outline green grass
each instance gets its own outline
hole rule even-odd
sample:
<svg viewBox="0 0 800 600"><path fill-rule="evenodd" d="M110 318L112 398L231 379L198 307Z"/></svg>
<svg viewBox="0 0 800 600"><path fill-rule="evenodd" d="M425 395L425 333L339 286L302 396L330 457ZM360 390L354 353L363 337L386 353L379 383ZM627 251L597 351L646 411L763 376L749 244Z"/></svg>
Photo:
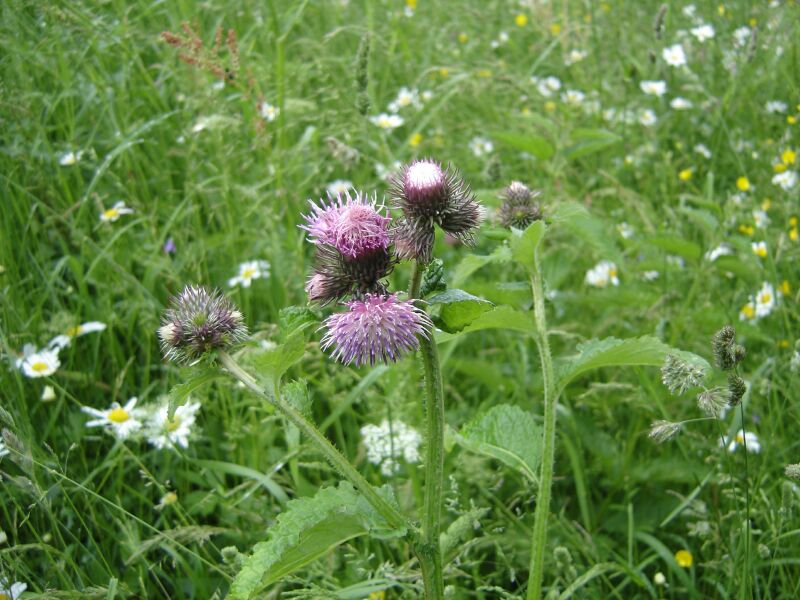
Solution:
<svg viewBox="0 0 800 600"><path fill-rule="evenodd" d="M575 598L796 598L800 593L799 491L783 474L785 464L800 462L797 368L790 365L799 343L800 243L790 237L800 184L788 192L771 183L774 164L786 149L800 150L800 125L786 120L800 112L800 53L797 3L733 2L697 3L698 17L714 26L717 36L701 45L690 34L683 42L689 61L687 72L664 64L660 51L693 25L677 5L668 8L662 40L651 29L660 2L556 2L528 9L515 2L425 2L408 18L402 2L7 2L0 9L0 226L0 335L5 367L0 372L0 419L11 454L0 460L0 578L28 583L28 597L222 598L238 568L226 546L247 554L265 535L288 497L307 496L338 481L330 466L255 397L222 379L192 393L202 404L195 436L186 450L169 452L86 428L81 406L103 408L134 396L152 406L190 374L162 361L155 332L169 296L189 282L224 288L243 260L268 259L272 276L230 293L258 338L278 341L279 309L307 303L303 289L313 255L298 225L307 206L338 178L381 196L388 190L374 166L429 155L458 167L489 211L475 250L438 244L448 277L467 254L489 255L503 244L492 220L500 190L515 179L540 190L546 217L570 200L585 205L592 217L580 230L554 226L546 241L544 267L554 356L574 355L577 344L595 337L656 335L666 343L710 358L710 336L732 322L746 348L744 422L760 438L761 453L722 452L718 435L739 429L739 410L719 422L690 423L676 440L659 447L646 438L651 421L701 417L692 396L670 397L655 368L606 369L577 380L562 394L545 583L555 596L588 574ZM489 509L450 554L445 581L459 598L521 597L525 590L536 488L504 465L447 446L444 527L473 507ZM366 458L359 428L392 417L424 429L419 366L412 357L387 368L344 369L323 355L313 332L303 359L288 375L308 382L316 423L375 485L387 480ZM488 330L441 344L448 427L456 431L479 411L504 402L541 414L541 378L536 346L521 334ZM352 598L389 586L386 597L416 597L416 567L408 547L360 537L271 588L271 597L324 595L353 586ZM217 88L213 74L184 63L159 34L177 32L186 20L210 48L217 26L237 32L240 65L235 84ZM106 331L80 337L61 353L61 368L48 380L26 378L13 364L26 342L41 347L68 327L92 319L108 324ZM564 87L595 95L602 108L654 109L659 119L654 127L614 121L538 94L533 77L559 76ZM529 311L524 271L505 265L480 269L459 285L472 294ZM386 133L367 119L385 110L402 86L433 92L421 109L403 108L404 126ZM770 316L740 323L739 311L765 281L789 286ZM411 515L423 499L422 470L408 465L392 481L401 507ZM619 266L620 286L598 289L584 284L585 271L606 258ZM758 44L738 51L735 72L724 67L734 31L755 19ZM569 149L588 140L585 129L611 131L613 143L577 158ZM367 90L357 85L357 52L366 35L370 45ZM121 199L136 212L102 224L99 213ZM665 79L669 91L662 99L642 94L639 81ZM767 198L769 227L741 232ZM494 152L478 158L469 148L476 135L493 140ZM702 255L724 241L736 253L712 263ZM257 105L261 98L281 109L273 123L260 118ZM394 290L406 287L410 268L401 264L392 277ZM562 57L574 47L588 51L586 59L566 67ZM742 175L753 185L740 204L731 199ZM680 94L696 106L683 112L670 109L668 100ZM685 548L694 555L692 568L679 568L673 554ZM770 99L787 102L786 115L765 112ZM83 151L77 165L60 166L60 154ZM357 159L343 160L332 139L357 151ZM556 152L538 159L535 139L544 139ZM769 256L759 259L749 247L765 239ZM199 119L213 116L217 125L192 133ZM156 509L167 490L177 493L178 502ZM55 387L55 401L40 401L45 383ZM622 221L635 228L628 240L616 231ZM700 142L713 153L709 160L692 150ZM371 104L366 116L357 109L365 92ZM175 255L161 250L168 237L176 243ZM668 587L652 583L657 571L665 574ZM509 41L491 49L502 30Z"/></svg>

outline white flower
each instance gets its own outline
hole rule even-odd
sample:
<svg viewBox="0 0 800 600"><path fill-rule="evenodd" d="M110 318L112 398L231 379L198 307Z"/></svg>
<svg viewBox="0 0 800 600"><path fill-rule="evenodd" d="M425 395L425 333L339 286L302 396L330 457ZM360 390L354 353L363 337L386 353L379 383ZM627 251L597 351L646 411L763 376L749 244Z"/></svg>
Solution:
<svg viewBox="0 0 800 600"><path fill-rule="evenodd" d="M486 138L478 136L472 139L469 144L470 149L476 157L481 157L492 152L493 150L493 143Z"/></svg>
<svg viewBox="0 0 800 600"><path fill-rule="evenodd" d="M606 287L610 284L615 286L619 285L618 273L616 265L610 261L601 261L586 273L585 280L587 284L597 287Z"/></svg>
<svg viewBox="0 0 800 600"><path fill-rule="evenodd" d="M675 255L667 255L665 260L669 264L676 267L681 268L685 268L685 262L683 258L679 256Z"/></svg>
<svg viewBox="0 0 800 600"><path fill-rule="evenodd" d="M353 187L353 183L348 180L343 180L337 179L327 185L326 190L327 194L332 197L335 198L339 196L347 194Z"/></svg>
<svg viewBox="0 0 800 600"><path fill-rule="evenodd" d="M104 322L90 321L68 328L65 334L61 334L54 337L48 344L47 348L60 350L70 345L73 338L82 336L91 333L104 331L107 326Z"/></svg>
<svg viewBox="0 0 800 600"><path fill-rule="evenodd" d="M395 113L401 109L412 105L419 106L419 95L417 89L410 89L406 87L401 87L395 100L389 104L389 108L390 112Z"/></svg>
<svg viewBox="0 0 800 600"><path fill-rule="evenodd" d="M797 172L788 170L773 176L772 181L773 185L776 185L782 188L783 190L788 191L795 187L798 181L798 176Z"/></svg>
<svg viewBox="0 0 800 600"><path fill-rule="evenodd" d="M782 114L786 112L788 107L786 103L781 101L775 100L766 102L765 109L768 113L775 114Z"/></svg>
<svg viewBox="0 0 800 600"><path fill-rule="evenodd" d="M633 227L626 222L621 222L617 227L619 234L625 239L630 239L635 234Z"/></svg>
<svg viewBox="0 0 800 600"><path fill-rule="evenodd" d="M663 49L662 56L666 63L671 66L676 67L686 66L687 62L685 53L681 44L677 44Z"/></svg>
<svg viewBox="0 0 800 600"><path fill-rule="evenodd" d="M773 287L769 282L764 282L755 297L755 318L758 319L768 316L773 311L776 306L776 295Z"/></svg>
<svg viewBox="0 0 800 600"><path fill-rule="evenodd" d="M101 410L86 406L81 407L81 411L96 418L85 423L87 427L103 427L111 431L111 433L121 440L125 439L140 429L142 424L139 419L142 415L144 411L135 408L137 401L137 397L131 397L124 407L115 402L109 409Z"/></svg>
<svg viewBox="0 0 800 600"><path fill-rule="evenodd" d="M759 453L761 449L760 443L756 434L749 431L746 432L741 428L730 441L725 441L724 445L726 445L728 452L735 452L739 445L745 445L748 452Z"/></svg>
<svg viewBox="0 0 800 600"><path fill-rule="evenodd" d="M665 575L661 572L657 572L654 576L653 579L653 583L658 586L665 586L666 584L666 579Z"/></svg>
<svg viewBox="0 0 800 600"><path fill-rule="evenodd" d="M5 447L5 443L1 436L0 439L0 458L9 454L11 452Z"/></svg>
<svg viewBox="0 0 800 600"><path fill-rule="evenodd" d="M692 108L693 106L692 102L684 98L680 97L676 97L671 100L670 105L674 110L687 110Z"/></svg>
<svg viewBox="0 0 800 600"><path fill-rule="evenodd" d="M723 243L716 247L710 250L705 253L704 257L707 261L712 262L716 261L720 256L730 255L733 253L732 248L728 245Z"/></svg>
<svg viewBox="0 0 800 600"><path fill-rule="evenodd" d="M377 126L386 130L391 130L396 128L402 126L404 122L403 118L395 114L382 113L376 116L370 117L370 121Z"/></svg>
<svg viewBox="0 0 800 600"><path fill-rule="evenodd" d="M657 117L653 110L648 109L644 109L640 114L639 119L640 124L644 126L649 127L655 125L657 121Z"/></svg>
<svg viewBox="0 0 800 600"><path fill-rule="evenodd" d="M573 106L578 106L582 104L586 95L582 92L577 90L567 90L561 94L561 98L563 103Z"/></svg>
<svg viewBox="0 0 800 600"><path fill-rule="evenodd" d="M56 396L54 388L50 385L46 385L43 390L40 400L43 402L49 402L55 400Z"/></svg>
<svg viewBox="0 0 800 600"><path fill-rule="evenodd" d="M699 26L695 27L690 30L691 34L701 43L713 38L715 35L715 31L712 25L704 24Z"/></svg>
<svg viewBox="0 0 800 600"><path fill-rule="evenodd" d="M643 92L648 95L655 95L659 97L663 96L667 90L666 81L661 81L645 80L640 82L640 87Z"/></svg>
<svg viewBox="0 0 800 600"><path fill-rule="evenodd" d="M101 222L116 222L122 215L131 214L135 211L134 210L126 206L124 201L118 201L114 206L101 212L99 217Z"/></svg>
<svg viewBox="0 0 800 600"><path fill-rule="evenodd" d="M649 270L642 273L642 276L645 281L653 281L657 279L660 275L659 271L655 270Z"/></svg>
<svg viewBox="0 0 800 600"><path fill-rule="evenodd" d="M423 90L420 95L421 99L423 102L427 102L431 100L434 96L434 93L430 90Z"/></svg>
<svg viewBox="0 0 800 600"><path fill-rule="evenodd" d="M402 164L398 161L394 161L391 165L387 166L381 163L375 163L375 169L376 173L381 180L385 181L389 181L394 174L399 172L402 168Z"/></svg>
<svg viewBox="0 0 800 600"><path fill-rule="evenodd" d="M540 94L545 97L550 97L561 89L561 83L559 79L553 76L549 76L540 80L536 80L537 89Z"/></svg>
<svg viewBox="0 0 800 600"><path fill-rule="evenodd" d="M693 150L697 153L703 156L707 159L711 158L712 154L709 148L703 144L698 144L694 146Z"/></svg>
<svg viewBox="0 0 800 600"><path fill-rule="evenodd" d="M766 242L764 241L760 241L758 242L752 242L751 246L753 253L761 258L765 258L768 254Z"/></svg>
<svg viewBox="0 0 800 600"><path fill-rule="evenodd" d="M76 164L81 158L83 154L83 151L73 152L75 151L70 151L60 154L58 160L60 166L72 166Z"/></svg>
<svg viewBox="0 0 800 600"><path fill-rule="evenodd" d="M509 36L507 32L501 31L499 34L497 39L492 41L489 45L494 49L495 49L504 44L508 42Z"/></svg>
<svg viewBox="0 0 800 600"><path fill-rule="evenodd" d="M7 579L0 579L0 600L18 600L23 592L25 592L27 588L27 584L19 582L12 583L9 588Z"/></svg>
<svg viewBox="0 0 800 600"><path fill-rule="evenodd" d="M57 349L43 349L38 351L31 345L26 345L23 350L23 357L16 361L17 368L21 369L23 373L26 377L33 378L47 377L56 372L60 365Z"/></svg>
<svg viewBox="0 0 800 600"><path fill-rule="evenodd" d="M421 442L421 436L417 431L404 423L399 421L390 422L385 419L378 425L369 424L360 429L367 452L367 459L371 464L380 465L381 471L385 476L391 476L400 469L399 459L401 458L407 463L415 463L419 461L419 446Z"/></svg>
<svg viewBox="0 0 800 600"><path fill-rule="evenodd" d="M199 133L207 129L211 130L219 127L226 123L231 121L231 120L221 115L211 115L209 116L203 116L199 117L191 129L191 133Z"/></svg>
<svg viewBox="0 0 800 600"><path fill-rule="evenodd" d="M277 117L279 113L279 109L276 107L266 102L261 102L259 109L259 113L263 119L269 122L274 121Z"/></svg>
<svg viewBox="0 0 800 600"><path fill-rule="evenodd" d="M751 33L751 29L745 26L736 29L733 34L734 42L734 47L740 48L744 46L748 41L750 37Z"/></svg>
<svg viewBox="0 0 800 600"><path fill-rule="evenodd" d="M770 222L767 212L762 210L753 210L752 213L755 225L758 228L765 229Z"/></svg>
<svg viewBox="0 0 800 600"><path fill-rule="evenodd" d="M249 288L253 280L261 278L268 277L270 272L270 263L264 260L256 260L240 263L238 275L228 280L228 285L232 287L239 285L246 288Z"/></svg>
<svg viewBox="0 0 800 600"><path fill-rule="evenodd" d="M748 302L739 312L739 317L740 321L749 321L755 319L755 307L752 302Z"/></svg>
<svg viewBox="0 0 800 600"><path fill-rule="evenodd" d="M168 419L168 405L164 404L155 411L148 422L148 442L159 449L172 448L176 445L187 449L189 437L196 420L196 414L200 407L200 403L188 401L184 405L177 407L172 419Z"/></svg>
<svg viewBox="0 0 800 600"><path fill-rule="evenodd" d="M564 61L565 65L569 66L585 59L588 54L586 50L572 49Z"/></svg>
<svg viewBox="0 0 800 600"><path fill-rule="evenodd" d="M690 19L696 17L696 6L693 4L688 4L682 8L682 14L686 17Z"/></svg>

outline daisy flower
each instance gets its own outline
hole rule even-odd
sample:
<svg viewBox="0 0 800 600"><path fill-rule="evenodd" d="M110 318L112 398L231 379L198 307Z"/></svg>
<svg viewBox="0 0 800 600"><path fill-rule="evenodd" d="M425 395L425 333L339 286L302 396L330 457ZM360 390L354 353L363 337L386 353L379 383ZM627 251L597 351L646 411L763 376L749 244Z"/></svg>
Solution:
<svg viewBox="0 0 800 600"><path fill-rule="evenodd" d="M58 355L58 349L47 349L37 350L31 345L26 345L23 350L23 357L17 360L16 365L23 373L26 377L33 378L47 377L56 372L60 365L60 361Z"/></svg>
<svg viewBox="0 0 800 600"><path fill-rule="evenodd" d="M279 109L276 107L266 102L262 102L259 107L259 113L263 119L269 122L274 121L277 117L279 113Z"/></svg>
<svg viewBox="0 0 800 600"><path fill-rule="evenodd" d="M99 217L101 222L115 222L123 215L132 214L134 210L126 206L124 201L119 201L112 207L101 212Z"/></svg>
<svg viewBox="0 0 800 600"><path fill-rule="evenodd" d="M586 50L573 49L569 53L564 61L565 66L570 66L585 59L588 54Z"/></svg>
<svg viewBox="0 0 800 600"><path fill-rule="evenodd" d="M370 121L375 125L386 130L392 130L403 125L404 119L398 115L394 114L382 113L376 116L370 117Z"/></svg>
<svg viewBox="0 0 800 600"><path fill-rule="evenodd" d="M469 147L470 149L476 157L481 157L492 152L493 150L493 143L485 137L475 136L469 143Z"/></svg>
<svg viewBox="0 0 800 600"><path fill-rule="evenodd" d="M540 80L532 78L533 79L538 91L543 97L550 97L561 89L561 81L557 78L553 76L549 76Z"/></svg>
<svg viewBox="0 0 800 600"><path fill-rule="evenodd" d="M418 106L419 102L419 95L417 89L410 89L404 86L405 87L401 87L395 100L389 104L388 108L391 113L396 113L401 109L413 105Z"/></svg>
<svg viewBox="0 0 800 600"><path fill-rule="evenodd" d="M583 102L585 98L585 94L583 92L576 90L568 90L561 94L561 98L562 102L571 106L580 106Z"/></svg>
<svg viewBox="0 0 800 600"><path fill-rule="evenodd" d="M662 56L667 64L674 67L681 67L687 64L686 56L683 48L681 44L677 44L663 49Z"/></svg>
<svg viewBox="0 0 800 600"><path fill-rule="evenodd" d="M748 452L759 453L761 449L761 446L757 436L754 432L747 431L747 433L741 428L730 441L726 441L724 444L727 448L728 452L734 452L741 445L745 445Z"/></svg>
<svg viewBox="0 0 800 600"><path fill-rule="evenodd" d="M690 32L701 44L708 40L713 38L715 35L715 31L712 26L707 24L702 25L698 26L691 29Z"/></svg>
<svg viewBox="0 0 800 600"><path fill-rule="evenodd" d="M86 406L81 407L81 411L95 418L86 423L86 427L102 427L108 430L116 437L122 441L141 428L142 424L139 419L142 415L142 410L135 408L137 401L137 397L132 397L123 407L118 403L113 403L109 409L101 410Z"/></svg>
<svg viewBox="0 0 800 600"><path fill-rule="evenodd" d="M770 221L767 212L763 210L753 210L752 213L755 225L758 228L764 229L769 225Z"/></svg>
<svg viewBox="0 0 800 600"><path fill-rule="evenodd" d="M8 581L5 579L0 579L0 600L17 600L27 588L27 584L19 582L12 583L9 587Z"/></svg>
<svg viewBox="0 0 800 600"><path fill-rule="evenodd" d="M768 113L775 114L782 114L786 113L788 107L785 102L776 100L766 102L765 109Z"/></svg>
<svg viewBox="0 0 800 600"><path fill-rule="evenodd" d="M781 187L784 191L789 191L797 185L798 179L798 175L796 171L787 171L774 175L772 179L772 184Z"/></svg>
<svg viewBox="0 0 800 600"><path fill-rule="evenodd" d="M756 319L762 318L768 316L774 309L776 305L776 295L773 287L769 282L764 282L761 289L758 292L755 297L755 305L754 307Z"/></svg>
<svg viewBox="0 0 800 600"><path fill-rule="evenodd" d="M619 286L618 272L616 265L610 261L601 261L594 267L587 272L585 278L586 283L593 286L602 288L606 287L610 284L614 286Z"/></svg>
<svg viewBox="0 0 800 600"><path fill-rule="evenodd" d="M249 288L253 280L268 277L270 272L270 263L264 260L255 260L241 263L239 266L239 273L228 281L228 286L233 287L240 285L245 288Z"/></svg>
<svg viewBox="0 0 800 600"><path fill-rule="evenodd" d="M94 321L90 321L68 328L65 334L61 334L53 338L48 345L48 349L56 349L60 350L70 345L72 339L78 337L91 333L104 331L107 327L105 323Z"/></svg>
<svg viewBox="0 0 800 600"><path fill-rule="evenodd" d="M671 108L675 110L687 110L692 108L693 106L692 102L684 98L680 97L675 97L677 98L672 99L670 103Z"/></svg>
<svg viewBox="0 0 800 600"><path fill-rule="evenodd" d="M748 302L740 309L739 316L740 321L753 321L756 317L755 306L752 302Z"/></svg>
<svg viewBox="0 0 800 600"><path fill-rule="evenodd" d="M646 109L641 112L639 117L639 121L642 126L649 127L654 126L657 122L657 117L654 111Z"/></svg>
<svg viewBox="0 0 800 600"><path fill-rule="evenodd" d="M640 87L643 92L648 95L654 95L660 97L666 93L667 89L666 82L664 81L659 81L645 80L640 82Z"/></svg>
<svg viewBox="0 0 800 600"><path fill-rule="evenodd" d="M768 254L766 242L764 240L759 242L752 242L751 247L754 254L761 258L766 258Z"/></svg>
<svg viewBox="0 0 800 600"><path fill-rule="evenodd" d="M60 154L58 158L59 165L64 166L72 166L78 163L83 154L83 151L73 152L75 151L70 151Z"/></svg>
<svg viewBox="0 0 800 600"><path fill-rule="evenodd" d="M149 431L147 439L149 443L159 449L172 448L176 445L187 449L189 438L196 420L196 414L200 407L200 403L189 401L176 409L172 419L169 419L168 414L169 406L165 404L158 408L151 417L148 425Z"/></svg>

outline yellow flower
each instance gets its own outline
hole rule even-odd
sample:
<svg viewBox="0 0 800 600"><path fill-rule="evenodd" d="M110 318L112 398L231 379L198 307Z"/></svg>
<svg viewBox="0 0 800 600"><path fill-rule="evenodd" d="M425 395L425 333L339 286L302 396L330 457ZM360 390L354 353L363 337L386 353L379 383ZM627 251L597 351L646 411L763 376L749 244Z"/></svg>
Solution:
<svg viewBox="0 0 800 600"><path fill-rule="evenodd" d="M419 146L422 141L423 137L420 132L415 132L409 139L409 145L413 148L415 148Z"/></svg>
<svg viewBox="0 0 800 600"><path fill-rule="evenodd" d="M414 10L417 8L417 0L406 0L406 5L409 9Z"/></svg>
<svg viewBox="0 0 800 600"><path fill-rule="evenodd" d="M767 198L765 198L762 202L761 206L762 210L767 211L771 208L771 199Z"/></svg>
<svg viewBox="0 0 800 600"><path fill-rule="evenodd" d="M788 280L783 280L779 287L779 291L784 295L789 295L791 292L791 286Z"/></svg>
<svg viewBox="0 0 800 600"><path fill-rule="evenodd" d="M741 191L745 192L750 189L750 183L747 177L742 176L737 179L736 184L737 188Z"/></svg>
<svg viewBox="0 0 800 600"><path fill-rule="evenodd" d="M792 216L789 220L789 224L794 227L798 225L798 219L796 216Z"/></svg>
<svg viewBox="0 0 800 600"><path fill-rule="evenodd" d="M693 557L691 553L687 550L680 550L675 553L675 559L679 566L684 568L688 568L692 566L693 562Z"/></svg>
<svg viewBox="0 0 800 600"><path fill-rule="evenodd" d="M611 8L611 7L607 2L603 2L602 4L601 2L601 10L603 10L605 12L610 12Z"/></svg>
<svg viewBox="0 0 800 600"><path fill-rule="evenodd" d="M753 320L755 317L755 308L753 303L748 303L742 307L739 314L748 320ZM691 566L691 558L692 560L691 554L689 554L689 560ZM676 557L677 560L677 554Z"/></svg>
<svg viewBox="0 0 800 600"><path fill-rule="evenodd" d="M794 164L796 160L796 152L790 149L785 149L781 155L782 162L786 165Z"/></svg>
<svg viewBox="0 0 800 600"><path fill-rule="evenodd" d="M726 12L726 9L724 5L722 4L721 3L718 7L718 13L720 16L724 16Z"/></svg>
<svg viewBox="0 0 800 600"><path fill-rule="evenodd" d="M528 21L528 19L527 15L521 13L515 16L515 24L519 27L523 27L527 25Z"/></svg>
<svg viewBox="0 0 800 600"><path fill-rule="evenodd" d="M788 340L784 339L780 340L779 340L777 344L780 349L786 349L790 347L790 344Z"/></svg>
<svg viewBox="0 0 800 600"><path fill-rule="evenodd" d="M438 72L441 77L445 78L449 76L449 69L444 67L441 67Z"/></svg>
<svg viewBox="0 0 800 600"><path fill-rule="evenodd" d="M739 227L739 232L746 235L751 236L755 235L754 234L754 227L749 225L741 224Z"/></svg>
<svg viewBox="0 0 800 600"><path fill-rule="evenodd" d="M588 24L591 23L591 15L588 13L583 16L583 21Z"/></svg>
<svg viewBox="0 0 800 600"><path fill-rule="evenodd" d="M793 227L789 232L789 237L792 241L797 242L799 238L800 240L800 235L797 227Z"/></svg>
<svg viewBox="0 0 800 600"><path fill-rule="evenodd" d="M550 27L550 31L553 36L556 36L560 34L562 29L561 25L558 23L552 23Z"/></svg>
<svg viewBox="0 0 800 600"><path fill-rule="evenodd" d="M692 169L688 168L690 169L685 169L679 172L678 176L681 181L689 181L692 177L693 173Z"/></svg>
<svg viewBox="0 0 800 600"><path fill-rule="evenodd" d="M483 78L490 78L492 75L492 71L488 69L482 69L478 71L477 72L477 76Z"/></svg>
<svg viewBox="0 0 800 600"><path fill-rule="evenodd" d="M783 163L776 163L773 167L775 173L782 173L786 171L787 169L787 165Z"/></svg>
<svg viewBox="0 0 800 600"><path fill-rule="evenodd" d="M386 596L386 595L385 591L381 590L382 591L373 592L369 594L368 599L369 600L385 600Z"/></svg>
<svg viewBox="0 0 800 600"><path fill-rule="evenodd" d="M760 258L766 258L768 254L766 243L763 241L759 242L753 242L751 245L753 253Z"/></svg>
<svg viewBox="0 0 800 600"><path fill-rule="evenodd" d="M787 123L791 125L792 125L796 124L797 120L796 116L790 115L788 116L787 117Z"/></svg>
<svg viewBox="0 0 800 600"><path fill-rule="evenodd" d="M748 22L749 26L752 27L756 27L756 26L758 22L756 18L750 18Z"/></svg>
<svg viewBox="0 0 800 600"><path fill-rule="evenodd" d="M467 42L468 40L468 34L461 32L458 37L458 41L463 44Z"/></svg>

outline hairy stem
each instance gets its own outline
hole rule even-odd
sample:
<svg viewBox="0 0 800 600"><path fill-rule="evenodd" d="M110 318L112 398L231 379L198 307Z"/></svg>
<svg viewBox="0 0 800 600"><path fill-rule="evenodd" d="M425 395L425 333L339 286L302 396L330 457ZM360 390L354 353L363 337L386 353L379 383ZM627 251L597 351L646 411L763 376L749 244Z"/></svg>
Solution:
<svg viewBox="0 0 800 600"><path fill-rule="evenodd" d="M412 523L377 493L373 487L366 480L318 429L318 428L278 394L269 394L258 384L254 378L241 368L227 352L219 352L218 357L221 363L233 377L240 381L249 389L265 400L269 402L313 442L337 471L354 486L390 525L399 529L406 528L413 537L416 531Z"/></svg>
<svg viewBox="0 0 800 600"><path fill-rule="evenodd" d="M425 265L415 260L412 264L412 270L408 293L408 298L411 299L417 298L419 295L422 277L425 270Z"/></svg>
<svg viewBox="0 0 800 600"><path fill-rule="evenodd" d="M534 303L534 316L536 327L535 338L540 357L543 380L544 404L544 421L543 444L539 485L539 493L536 504L531 549L530 569L527 596L527 600L538 600L542 594L543 567L547 536L547 527L553 474L556 430L556 415L557 399L552 358L549 343L544 301L542 276L537 255L531 279L531 284Z"/></svg>

